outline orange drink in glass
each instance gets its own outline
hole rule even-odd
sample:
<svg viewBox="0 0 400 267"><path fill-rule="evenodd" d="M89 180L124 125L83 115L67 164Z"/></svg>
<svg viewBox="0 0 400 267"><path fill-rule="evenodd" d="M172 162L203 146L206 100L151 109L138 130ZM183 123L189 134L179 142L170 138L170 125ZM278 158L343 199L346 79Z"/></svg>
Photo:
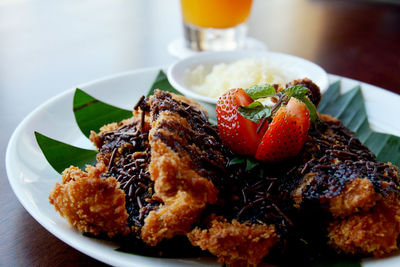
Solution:
<svg viewBox="0 0 400 267"><path fill-rule="evenodd" d="M207 50L213 51L218 50L234 50L243 47L247 32L246 22L250 14L252 0L181 0L181 4L184 27L184 32L186 44L191 49L200 51Z"/></svg>

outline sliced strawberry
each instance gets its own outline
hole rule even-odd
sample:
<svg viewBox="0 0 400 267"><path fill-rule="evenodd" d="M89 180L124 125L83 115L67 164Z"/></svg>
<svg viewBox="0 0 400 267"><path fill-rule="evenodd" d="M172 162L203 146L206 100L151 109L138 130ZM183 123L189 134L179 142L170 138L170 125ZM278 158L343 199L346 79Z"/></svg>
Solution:
<svg viewBox="0 0 400 267"><path fill-rule="evenodd" d="M303 131L302 138L303 136L304 140L300 140L301 145L300 150L306 140L308 136L308 131L310 127L310 113L307 107L304 103L299 100L295 98L291 98L286 107L287 110L291 112L297 117L298 121L298 125L302 127Z"/></svg>
<svg viewBox="0 0 400 267"><path fill-rule="evenodd" d="M287 105L279 108L263 138L256 152L255 158L262 161L273 162L277 162L294 156L299 153L307 138L310 125L309 112L305 104L295 98L291 98Z"/></svg>
<svg viewBox="0 0 400 267"><path fill-rule="evenodd" d="M268 125L264 125L263 130L256 134L258 124L247 119L238 113L237 109L241 106L246 106L253 102L252 98L242 89L231 89L219 98L216 109L217 118L218 124L219 134L223 143L229 147L235 153L243 155L254 155L257 150L258 145Z"/></svg>

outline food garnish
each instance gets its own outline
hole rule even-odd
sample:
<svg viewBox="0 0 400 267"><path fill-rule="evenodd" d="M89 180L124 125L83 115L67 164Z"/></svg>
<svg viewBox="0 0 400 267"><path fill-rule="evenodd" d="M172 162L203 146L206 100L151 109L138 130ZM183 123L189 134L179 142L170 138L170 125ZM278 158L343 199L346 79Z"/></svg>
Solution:
<svg viewBox="0 0 400 267"><path fill-rule="evenodd" d="M300 84L295 84L283 89L278 86L269 85L261 86L253 86L246 90L240 89L234 89L230 90L220 97L217 103L217 118L221 139L231 150L238 154L253 156L260 161L275 162L280 161L297 155L306 140L307 135L310 125L310 121L317 122L317 115L315 106L306 95L311 90Z"/></svg>

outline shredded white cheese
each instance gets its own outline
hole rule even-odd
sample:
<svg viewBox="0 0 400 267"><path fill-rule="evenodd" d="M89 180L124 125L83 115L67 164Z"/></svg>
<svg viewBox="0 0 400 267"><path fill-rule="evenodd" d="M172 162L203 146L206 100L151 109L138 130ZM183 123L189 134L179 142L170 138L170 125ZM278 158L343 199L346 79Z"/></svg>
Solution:
<svg viewBox="0 0 400 267"><path fill-rule="evenodd" d="M216 99L229 89L236 88L248 88L254 85L275 84L283 84L287 82L287 78L281 73L279 69L272 67L266 59L258 60L250 58L237 61L230 64L221 63L214 66L209 74L203 65L196 66L193 70L185 72L185 82L189 89L202 95L208 96Z"/></svg>

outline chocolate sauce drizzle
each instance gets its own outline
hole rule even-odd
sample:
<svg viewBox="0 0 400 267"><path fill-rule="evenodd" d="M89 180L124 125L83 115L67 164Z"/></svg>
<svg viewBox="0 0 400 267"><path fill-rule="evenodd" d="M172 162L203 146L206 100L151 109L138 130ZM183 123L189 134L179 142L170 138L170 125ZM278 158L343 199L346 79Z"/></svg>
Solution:
<svg viewBox="0 0 400 267"><path fill-rule="evenodd" d="M318 126L313 126L310 132L310 140L306 143L300 156L304 162L300 168L297 168L288 174L289 177L301 177L308 173L314 174L312 183L306 186L303 192L303 196L304 200L314 200L330 198L339 195L348 183L348 182L357 178L368 178L372 183L376 192L383 194L390 192L399 193L399 180L397 168L387 163L378 163L374 154L356 138L353 135L348 129L343 126L341 122L320 122Z"/></svg>
<svg viewBox="0 0 400 267"><path fill-rule="evenodd" d="M224 147L219 137L218 130L216 126L209 124L207 115L201 108L197 108L184 102L173 99L169 93L160 91L152 97L152 111L153 121L157 120L161 112L175 113L186 120L188 125L184 125L175 120L164 120L158 125L158 129L153 136L154 141L159 139L177 153L184 153L190 157L190 168L194 170L201 176L210 179L215 183L220 179L220 177L226 175L226 170L225 166L227 161L227 148ZM160 129L165 130L169 133L174 134L165 134L165 131L160 131Z"/></svg>

